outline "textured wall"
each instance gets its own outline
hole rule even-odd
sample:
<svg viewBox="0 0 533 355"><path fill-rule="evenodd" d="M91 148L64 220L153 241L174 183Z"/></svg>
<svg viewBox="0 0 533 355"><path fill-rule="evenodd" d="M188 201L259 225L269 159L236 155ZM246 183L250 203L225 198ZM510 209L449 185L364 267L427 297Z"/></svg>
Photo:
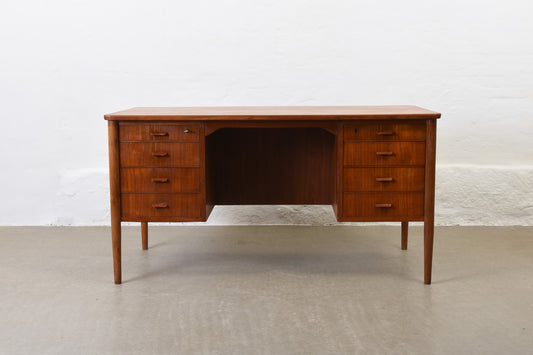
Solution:
<svg viewBox="0 0 533 355"><path fill-rule="evenodd" d="M533 143L533 40L532 1L510 0L503 3L480 1L317 1L102 1L20 1L4 0L0 17L0 115L2 124L0 186L0 225L67 224L108 224L106 126L102 114L134 106L415 104L444 113L438 129L437 224L533 224ZM329 210L298 208L301 213L290 213L293 207L273 207L260 214L251 209L217 209L211 223L334 223Z"/></svg>

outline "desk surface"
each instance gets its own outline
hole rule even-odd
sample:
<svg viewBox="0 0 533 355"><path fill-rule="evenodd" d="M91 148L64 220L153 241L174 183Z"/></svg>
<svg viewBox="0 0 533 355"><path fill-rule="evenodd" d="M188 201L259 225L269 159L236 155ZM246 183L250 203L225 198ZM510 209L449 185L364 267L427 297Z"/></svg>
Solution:
<svg viewBox="0 0 533 355"><path fill-rule="evenodd" d="M279 120L342 120L365 119L378 119L382 118L393 119L435 119L441 117L440 113L414 106L294 106L262 107L258 106L242 107L138 107L105 115L106 120L152 120L156 121L173 120Z"/></svg>

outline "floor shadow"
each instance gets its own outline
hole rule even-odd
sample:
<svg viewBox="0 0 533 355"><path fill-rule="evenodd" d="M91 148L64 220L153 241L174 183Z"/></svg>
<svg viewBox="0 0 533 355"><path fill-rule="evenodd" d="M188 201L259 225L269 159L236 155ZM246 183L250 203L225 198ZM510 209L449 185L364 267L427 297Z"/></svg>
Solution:
<svg viewBox="0 0 533 355"><path fill-rule="evenodd" d="M167 258L154 261L145 266L150 270L140 275L127 279L128 282L145 279L157 275L197 275L233 275L262 274L272 272L280 272L298 275L344 275L348 274L357 275L373 275L386 274L405 279L415 280L409 276L409 266L407 258L400 255L393 257L389 255L369 252L338 253L325 251L319 252L273 252L250 253L244 252L213 252L180 254L173 258Z"/></svg>

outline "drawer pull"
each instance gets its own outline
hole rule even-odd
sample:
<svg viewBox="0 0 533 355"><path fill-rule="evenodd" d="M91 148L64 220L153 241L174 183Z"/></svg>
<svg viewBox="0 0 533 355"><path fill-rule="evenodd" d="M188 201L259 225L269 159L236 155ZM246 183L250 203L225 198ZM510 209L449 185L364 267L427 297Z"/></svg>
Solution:
<svg viewBox="0 0 533 355"><path fill-rule="evenodd" d="M388 203L390 204L375 204L375 207L378 208L391 208L392 206L392 204Z"/></svg>
<svg viewBox="0 0 533 355"><path fill-rule="evenodd" d="M385 151L387 152L376 152L376 155L379 156L392 156L393 154L393 152L389 151Z"/></svg>
<svg viewBox="0 0 533 355"><path fill-rule="evenodd" d="M168 208L168 204L165 202L161 202L163 203L154 203L153 202L152 207L158 209L164 208Z"/></svg>
<svg viewBox="0 0 533 355"><path fill-rule="evenodd" d="M168 136L168 132L151 132L150 135L153 136Z"/></svg>
<svg viewBox="0 0 533 355"><path fill-rule="evenodd" d="M392 182L393 180L393 178L391 177L385 177L381 178L376 178L375 180L378 182Z"/></svg>
<svg viewBox="0 0 533 355"><path fill-rule="evenodd" d="M154 183L166 183L170 180L167 178L153 178L150 180Z"/></svg>
<svg viewBox="0 0 533 355"><path fill-rule="evenodd" d="M188 128L184 130L184 133L190 133L190 130Z"/></svg>
<svg viewBox="0 0 533 355"><path fill-rule="evenodd" d="M152 155L156 157L164 157L168 156L168 152L152 152Z"/></svg>
<svg viewBox="0 0 533 355"><path fill-rule="evenodd" d="M380 131L375 133L378 135L383 136L391 136L395 133L391 131Z"/></svg>

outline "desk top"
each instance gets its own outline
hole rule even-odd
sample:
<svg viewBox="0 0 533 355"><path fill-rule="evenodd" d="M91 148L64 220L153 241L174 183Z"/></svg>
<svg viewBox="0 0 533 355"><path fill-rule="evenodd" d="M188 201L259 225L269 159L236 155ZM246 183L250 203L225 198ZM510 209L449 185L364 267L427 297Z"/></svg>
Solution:
<svg viewBox="0 0 533 355"><path fill-rule="evenodd" d="M280 106L218 107L138 107L105 115L105 120L151 120L155 121L176 120L339 120L362 119L435 119L441 117L440 113L415 106L391 106Z"/></svg>

